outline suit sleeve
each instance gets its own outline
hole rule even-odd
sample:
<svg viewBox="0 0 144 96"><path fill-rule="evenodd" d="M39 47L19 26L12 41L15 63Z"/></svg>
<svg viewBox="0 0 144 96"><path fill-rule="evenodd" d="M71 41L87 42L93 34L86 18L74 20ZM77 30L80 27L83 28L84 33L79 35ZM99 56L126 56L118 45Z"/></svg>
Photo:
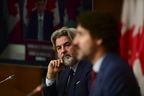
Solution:
<svg viewBox="0 0 144 96"><path fill-rule="evenodd" d="M45 87L43 93L44 91L44 96L57 96L56 84L55 81L52 85L47 87L48 86Z"/></svg>
<svg viewBox="0 0 144 96"><path fill-rule="evenodd" d="M59 74L58 74L55 80L48 80L46 77L46 83L45 81L46 84L46 88L45 86L43 93L44 91L44 96L57 96L58 95L57 86L59 79ZM47 83L47 81L48 81L48 82ZM47 84L48 83L50 84Z"/></svg>
<svg viewBox="0 0 144 96"><path fill-rule="evenodd" d="M102 85L106 87L103 88L105 92L103 92L103 96L140 96L140 93L138 85L133 73L129 66L115 66L113 67L112 67L111 71L107 72L107 77L103 80L105 81L103 82L108 82L103 84L105 85Z"/></svg>

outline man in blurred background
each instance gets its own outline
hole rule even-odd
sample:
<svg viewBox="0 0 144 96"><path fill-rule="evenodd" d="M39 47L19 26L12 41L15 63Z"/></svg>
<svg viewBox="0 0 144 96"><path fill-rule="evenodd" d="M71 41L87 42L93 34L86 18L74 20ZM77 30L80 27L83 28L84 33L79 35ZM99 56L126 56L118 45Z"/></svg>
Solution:
<svg viewBox="0 0 144 96"><path fill-rule="evenodd" d="M76 36L74 40L74 43L77 48L78 53L77 58L80 60L87 58L90 60L93 65L93 70L91 75L92 79L92 82L90 96L140 96L140 90L132 70L129 65L125 62L118 56L119 50L119 39L120 33L115 22L112 17L108 14L100 12L88 12L81 14L78 18L78 24L77 29Z"/></svg>
<svg viewBox="0 0 144 96"><path fill-rule="evenodd" d="M51 37L51 41L53 45L53 46L56 51L58 55L59 59L53 60L51 60L48 66L48 68L46 80L47 89L45 91L45 95L48 96L88 96L89 94L90 76L91 68L91 64L88 63L90 62L84 61L80 61L76 59L77 51L75 47L74 45L73 47L72 41L75 35L75 32L76 30L69 28L64 27L64 28L59 29L54 32Z"/></svg>
<svg viewBox="0 0 144 96"><path fill-rule="evenodd" d="M36 9L32 12L29 22L28 26L28 30L26 34L26 39L30 39L41 40L50 40L51 33L53 32L53 14L47 10L46 10L45 6L46 8L46 0L36 0Z"/></svg>

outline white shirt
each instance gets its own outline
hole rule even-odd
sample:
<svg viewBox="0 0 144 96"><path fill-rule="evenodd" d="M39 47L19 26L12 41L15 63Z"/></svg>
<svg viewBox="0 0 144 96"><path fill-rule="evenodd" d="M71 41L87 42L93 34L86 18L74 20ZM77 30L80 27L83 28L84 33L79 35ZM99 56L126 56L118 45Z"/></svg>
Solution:
<svg viewBox="0 0 144 96"><path fill-rule="evenodd" d="M55 78L54 80L50 80L46 78L46 86L50 86L55 82ZM72 68L74 72L74 76L77 69L79 63L75 64L74 66L70 67L71 70Z"/></svg>
<svg viewBox="0 0 144 96"><path fill-rule="evenodd" d="M38 14L38 22L40 20L44 20L44 14Z"/></svg>
<svg viewBox="0 0 144 96"><path fill-rule="evenodd" d="M102 64L102 62L105 56L101 56L103 57L99 58L93 66L93 68L92 68L94 72L98 73Z"/></svg>

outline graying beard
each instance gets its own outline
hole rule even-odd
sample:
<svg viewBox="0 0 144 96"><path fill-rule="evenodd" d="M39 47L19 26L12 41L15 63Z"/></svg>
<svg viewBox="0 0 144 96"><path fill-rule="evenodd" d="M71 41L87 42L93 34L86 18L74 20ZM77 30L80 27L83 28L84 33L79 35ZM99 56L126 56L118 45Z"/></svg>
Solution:
<svg viewBox="0 0 144 96"><path fill-rule="evenodd" d="M66 58L68 57L64 57L63 59L64 65L69 66L74 65L72 64L73 62L73 58L71 57Z"/></svg>

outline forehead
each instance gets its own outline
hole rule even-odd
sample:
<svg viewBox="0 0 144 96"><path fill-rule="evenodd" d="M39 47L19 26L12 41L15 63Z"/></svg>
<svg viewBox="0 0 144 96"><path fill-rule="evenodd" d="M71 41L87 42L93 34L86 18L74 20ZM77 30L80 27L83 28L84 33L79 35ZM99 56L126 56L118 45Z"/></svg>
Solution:
<svg viewBox="0 0 144 96"><path fill-rule="evenodd" d="M77 26L77 31L75 32L80 33L78 32L83 33L89 33L89 31L80 25Z"/></svg>
<svg viewBox="0 0 144 96"><path fill-rule="evenodd" d="M56 46L62 45L67 42L72 42L70 38L67 36L62 36L58 38L57 38L55 42L56 44Z"/></svg>

